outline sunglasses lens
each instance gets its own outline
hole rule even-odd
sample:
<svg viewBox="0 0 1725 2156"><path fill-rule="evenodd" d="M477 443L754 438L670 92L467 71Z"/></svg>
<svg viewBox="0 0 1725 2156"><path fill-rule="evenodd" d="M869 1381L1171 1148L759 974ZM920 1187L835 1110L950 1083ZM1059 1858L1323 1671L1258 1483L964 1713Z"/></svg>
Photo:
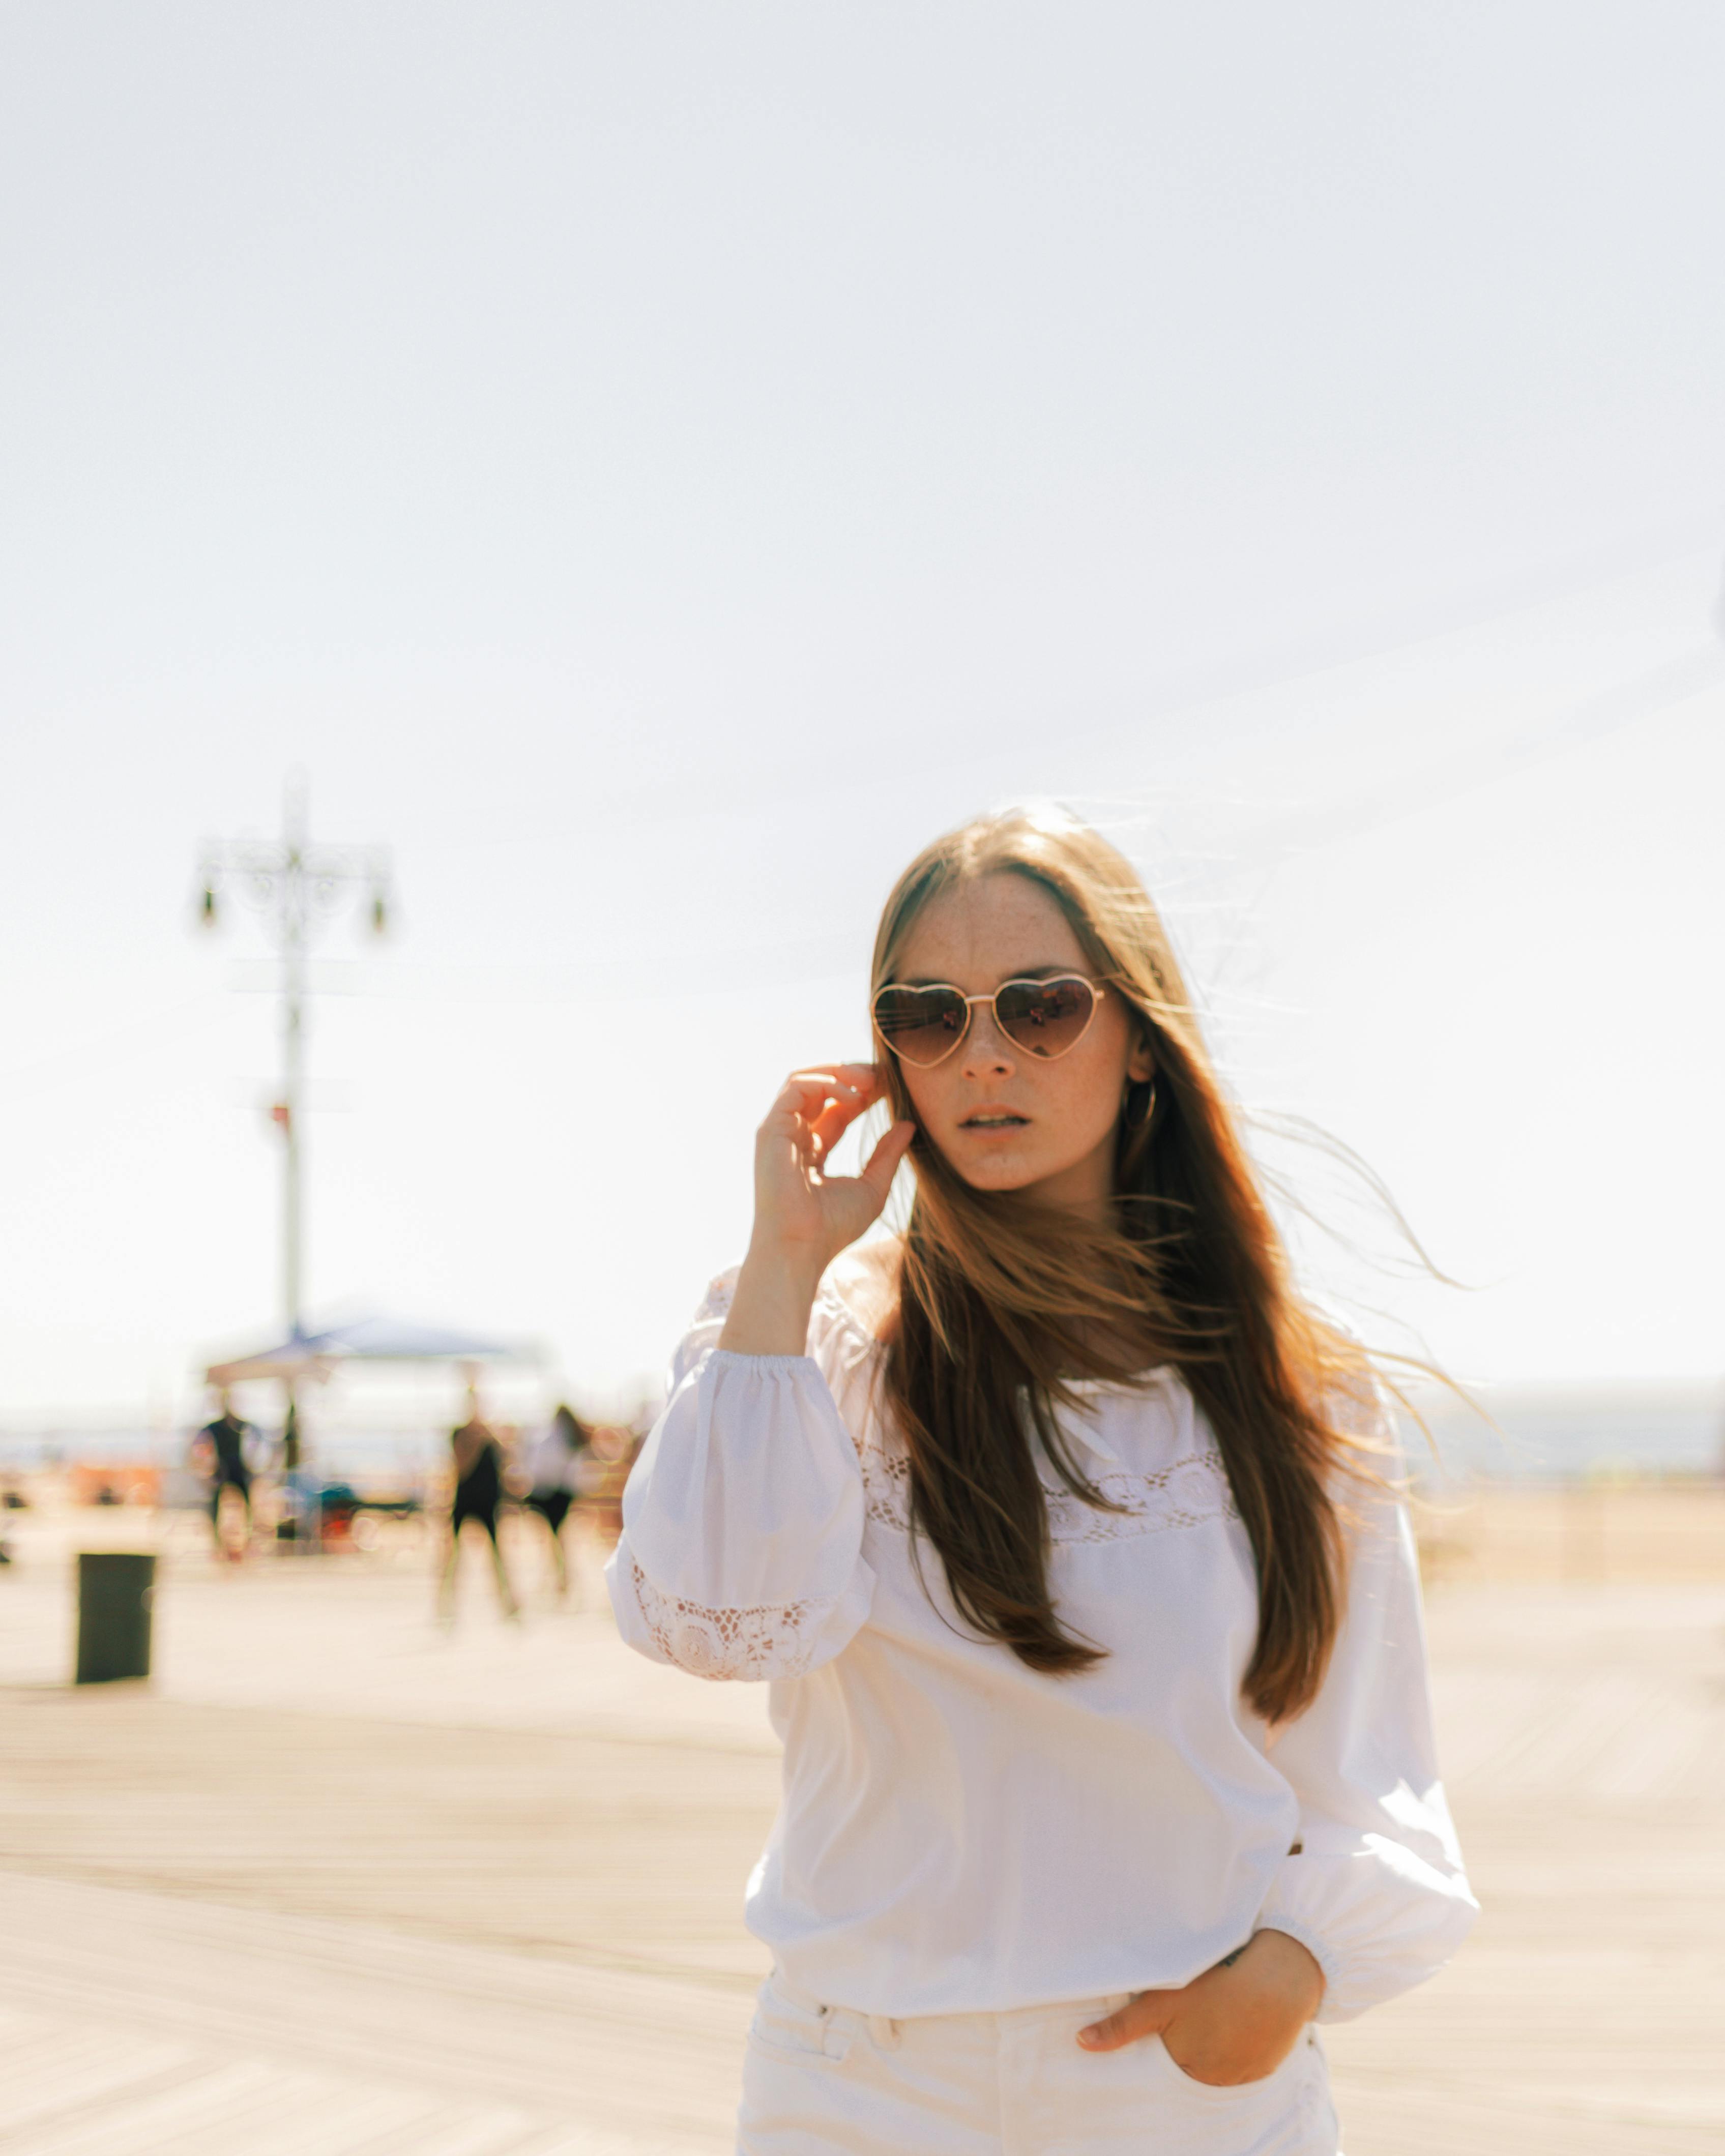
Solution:
<svg viewBox="0 0 1725 2156"><path fill-rule="evenodd" d="M1029 1054L1045 1059L1058 1057L1076 1045L1090 1023L1095 1004L1095 991L1090 982L1080 977L1063 977L1044 982L1019 981L1005 983L996 997L996 1019L1004 1034Z"/></svg>
<svg viewBox="0 0 1725 2156"><path fill-rule="evenodd" d="M944 1060L965 1032L968 1007L956 989L938 987L922 988L891 985L881 991L874 1005L875 1023L885 1043L905 1061L924 1068Z"/></svg>

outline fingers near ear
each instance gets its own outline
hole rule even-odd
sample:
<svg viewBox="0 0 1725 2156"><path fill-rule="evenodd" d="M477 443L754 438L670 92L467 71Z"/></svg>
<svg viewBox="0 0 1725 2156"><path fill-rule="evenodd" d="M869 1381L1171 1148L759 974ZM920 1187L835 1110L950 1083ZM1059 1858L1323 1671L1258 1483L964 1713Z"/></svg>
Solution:
<svg viewBox="0 0 1725 2156"><path fill-rule="evenodd" d="M873 1105L872 1090L865 1086L852 1086L840 1079L830 1085L812 1125L824 1150L829 1151L845 1130Z"/></svg>
<svg viewBox="0 0 1725 2156"><path fill-rule="evenodd" d="M839 1072L803 1071L791 1075L782 1089L780 1099L804 1108L817 1107L827 1099L854 1097L858 1089Z"/></svg>
<svg viewBox="0 0 1725 2156"><path fill-rule="evenodd" d="M803 1071L788 1079L769 1112L768 1122L778 1121L788 1127L797 1122L813 1127L842 1107L846 1120L862 1111L867 1101L860 1091L839 1075Z"/></svg>
<svg viewBox="0 0 1725 2156"><path fill-rule="evenodd" d="M810 1134L818 1148L824 1153L829 1152L850 1122L862 1111L859 1103L829 1101L810 1124Z"/></svg>
<svg viewBox="0 0 1725 2156"><path fill-rule="evenodd" d="M784 1083L775 1103L775 1111L797 1113L813 1121L830 1104L842 1104L853 1116L879 1097L884 1088L878 1070L871 1065L835 1063L829 1070L806 1069L793 1073Z"/></svg>
<svg viewBox="0 0 1725 2156"><path fill-rule="evenodd" d="M862 1178L877 1191L884 1203L894 1177L916 1133L916 1125L907 1120L894 1123L876 1144L861 1172Z"/></svg>

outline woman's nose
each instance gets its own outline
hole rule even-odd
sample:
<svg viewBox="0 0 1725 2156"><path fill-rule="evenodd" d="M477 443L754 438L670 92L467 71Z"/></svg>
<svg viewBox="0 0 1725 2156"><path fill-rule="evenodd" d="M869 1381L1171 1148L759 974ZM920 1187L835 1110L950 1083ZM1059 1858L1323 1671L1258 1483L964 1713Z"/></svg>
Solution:
<svg viewBox="0 0 1725 2156"><path fill-rule="evenodd" d="M999 1075L1010 1071L1015 1065L1009 1044L999 1028L991 1006L979 1005L973 1007L972 1024L962 1053L962 1067L967 1075Z"/></svg>

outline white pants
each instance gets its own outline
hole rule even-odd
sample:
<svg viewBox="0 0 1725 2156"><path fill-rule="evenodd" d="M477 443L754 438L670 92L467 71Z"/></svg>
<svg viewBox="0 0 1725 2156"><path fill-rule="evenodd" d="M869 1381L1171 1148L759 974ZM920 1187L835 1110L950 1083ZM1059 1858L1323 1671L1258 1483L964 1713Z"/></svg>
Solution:
<svg viewBox="0 0 1725 2156"><path fill-rule="evenodd" d="M1155 2037L1111 2053L1089 2054L1076 2044L1078 2029L1125 2003L1125 1994L1000 2014L945 2015L893 2021L821 2004L773 1974L763 1986L750 2034L739 2122L738 2156L1340 2156L1323 2054L1312 2029L1271 2076L1240 2087L1210 2087L1184 2074Z"/></svg>

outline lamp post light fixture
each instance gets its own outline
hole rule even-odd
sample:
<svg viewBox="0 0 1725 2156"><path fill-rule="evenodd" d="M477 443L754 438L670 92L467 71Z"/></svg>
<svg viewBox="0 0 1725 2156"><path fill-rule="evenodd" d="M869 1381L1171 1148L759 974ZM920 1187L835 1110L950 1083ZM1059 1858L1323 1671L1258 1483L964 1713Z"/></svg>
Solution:
<svg viewBox="0 0 1725 2156"><path fill-rule="evenodd" d="M279 839L218 841L206 844L200 866L199 923L212 931L220 925L223 896L232 891L259 915L280 957L282 1082L270 1116L283 1137L281 1287L284 1320L290 1338L303 1333L304 1150L300 1111L305 1071L306 965L311 939L322 925L360 895L373 934L387 932L393 902L388 850L377 846L313 846L308 834L305 779L295 772L286 784L282 835Z"/></svg>

